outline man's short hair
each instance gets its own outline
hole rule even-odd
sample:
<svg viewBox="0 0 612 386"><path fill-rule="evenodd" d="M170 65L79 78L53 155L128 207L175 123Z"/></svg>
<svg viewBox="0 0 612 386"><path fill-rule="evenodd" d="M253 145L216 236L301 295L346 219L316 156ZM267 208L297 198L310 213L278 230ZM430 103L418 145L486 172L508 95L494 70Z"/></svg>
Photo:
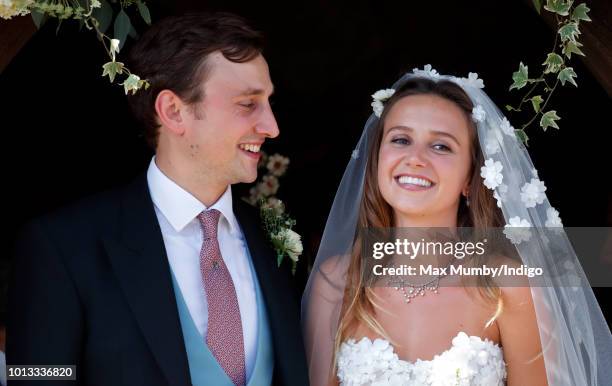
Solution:
<svg viewBox="0 0 612 386"><path fill-rule="evenodd" d="M151 148L156 149L159 132L159 125L155 108L155 101L159 92L165 89L171 90L186 103L191 105L201 101L204 95L200 85L206 78L208 70L207 57L214 52L220 52L227 60L238 63L248 62L258 56L263 50L263 35L250 27L244 19L236 15L218 12L219 13L193 13L165 18L156 23L142 35L129 52L128 61L130 71L149 81L151 86L146 91L142 88L133 95L128 96L128 101L133 114L143 127L145 139Z"/></svg>

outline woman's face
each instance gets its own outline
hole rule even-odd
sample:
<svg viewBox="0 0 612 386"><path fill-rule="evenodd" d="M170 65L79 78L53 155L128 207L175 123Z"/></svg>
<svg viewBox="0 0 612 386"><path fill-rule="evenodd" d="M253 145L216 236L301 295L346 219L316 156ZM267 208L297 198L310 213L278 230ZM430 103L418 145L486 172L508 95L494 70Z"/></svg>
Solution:
<svg viewBox="0 0 612 386"><path fill-rule="evenodd" d="M395 103L386 116L378 161L378 182L381 193L386 202L393 208L396 220L395 226L451 227L456 225L458 208L462 192L467 192L471 162L471 140L468 118L461 108L451 101L435 95L411 95L403 98Z"/></svg>

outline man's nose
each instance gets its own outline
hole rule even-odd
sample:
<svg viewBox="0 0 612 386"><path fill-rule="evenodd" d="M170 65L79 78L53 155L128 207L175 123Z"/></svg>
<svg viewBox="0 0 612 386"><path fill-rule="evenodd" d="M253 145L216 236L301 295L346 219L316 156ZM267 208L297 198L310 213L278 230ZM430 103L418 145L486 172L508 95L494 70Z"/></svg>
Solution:
<svg viewBox="0 0 612 386"><path fill-rule="evenodd" d="M279 134L279 130L278 125L272 110L269 104L266 109L263 113L258 123L256 124L255 129L257 133L262 134L270 138L276 138Z"/></svg>

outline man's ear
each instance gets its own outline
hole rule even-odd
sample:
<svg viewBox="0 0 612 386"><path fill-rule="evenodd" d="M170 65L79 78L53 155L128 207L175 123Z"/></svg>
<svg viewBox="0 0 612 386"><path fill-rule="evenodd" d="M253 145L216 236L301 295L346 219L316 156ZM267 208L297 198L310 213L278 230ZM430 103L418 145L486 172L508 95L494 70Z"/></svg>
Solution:
<svg viewBox="0 0 612 386"><path fill-rule="evenodd" d="M158 94L155 103L155 108L160 124L168 129L173 133L177 135L183 135L185 129L184 125L187 111L187 107L179 97L173 92L167 89L165 89Z"/></svg>

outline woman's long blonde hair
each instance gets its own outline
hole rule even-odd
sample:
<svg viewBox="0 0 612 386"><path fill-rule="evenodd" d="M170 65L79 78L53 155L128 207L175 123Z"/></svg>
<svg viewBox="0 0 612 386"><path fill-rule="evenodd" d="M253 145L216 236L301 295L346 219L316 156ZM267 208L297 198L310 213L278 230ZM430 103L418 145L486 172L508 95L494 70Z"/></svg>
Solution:
<svg viewBox="0 0 612 386"><path fill-rule="evenodd" d="M458 226L485 229L503 226L503 217L490 191L486 189L479 174L484 159L480 146L476 129L471 119L473 105L469 97L461 87L450 81L441 81L437 82L423 78L416 78L405 82L385 104L384 110L375 129L374 139L368 152L369 157L366 169L364 190L360 205L358 221L358 229L369 228L390 228L394 226L394 213L391 207L382 196L378 183L377 175L379 151L382 140L385 119L394 104L402 98L413 95L435 95L455 103L465 114L470 127L471 147L471 166L469 190L470 206L461 200L458 212ZM339 323L334 344L334 353L338 352L341 343L353 333L358 325L362 324L380 336L387 337L387 334L376 318L376 296L369 286L364 285L362 272L361 241L359 235L356 233L351 254ZM489 324L498 316L502 308L499 288L487 280L483 286L478 287L481 293L489 300L497 302L497 310Z"/></svg>

